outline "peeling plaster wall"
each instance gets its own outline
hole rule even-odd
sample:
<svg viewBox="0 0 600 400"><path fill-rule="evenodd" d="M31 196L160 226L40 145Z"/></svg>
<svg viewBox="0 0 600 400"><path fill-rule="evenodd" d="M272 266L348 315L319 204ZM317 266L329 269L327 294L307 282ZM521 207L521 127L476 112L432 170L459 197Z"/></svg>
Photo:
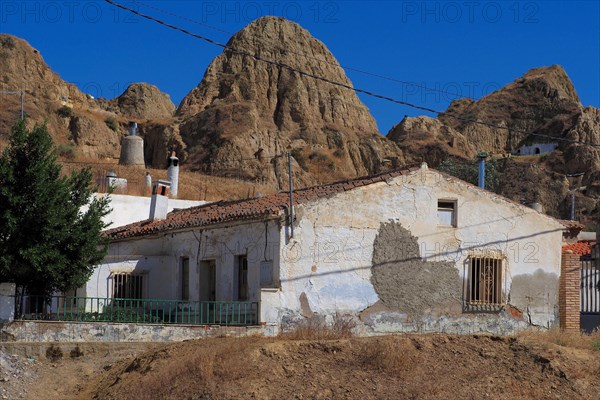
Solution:
<svg viewBox="0 0 600 400"><path fill-rule="evenodd" d="M382 223L378 234L373 245L374 249L371 281L383 304L390 308L401 310L413 319L417 319L421 316L436 309L438 313L455 313L461 310L462 284L459 274L452 261L425 261L420 257L418 240L397 222Z"/></svg>
<svg viewBox="0 0 600 400"><path fill-rule="evenodd" d="M259 301L261 296L260 281L260 263L265 260L272 260L274 265L279 265L279 224L274 221L227 225L211 229L171 233L154 238L133 240L112 243L103 264L97 267L85 288L86 296L111 297L110 272L127 272L142 273L147 276L147 290L146 297L162 299L180 299L182 278L181 257L189 257L189 285L190 300L205 300L208 294L201 292L201 288L206 288L206 271L202 270L199 260L216 260L216 301L237 300L237 256L246 255L248 260L248 289L249 301ZM275 267L275 280L278 281L277 271Z"/></svg>
<svg viewBox="0 0 600 400"><path fill-rule="evenodd" d="M369 317L363 315L365 333L392 331L456 331L461 325L466 333L472 330L503 333L521 329L525 323L512 316L522 311L527 322L546 327L555 322L555 306L558 302L556 288L560 271L560 253L563 227L560 223L535 211L436 172L424 168L414 173L349 191L296 207L295 238L289 239L287 230L281 231L281 273L282 289L278 294L278 301L270 300L270 305L277 307L277 320L292 321L303 318L308 304L311 312L330 316L338 312L358 315L376 304L385 306ZM382 223L395 222L416 238L420 260L415 260L414 269L423 268L423 261L434 262L430 271L416 271L409 275L417 281L425 280L429 274L452 282L452 288L434 287L438 295L408 300L400 287L396 293L396 303L377 291L373 283L374 242L381 233ZM505 290L517 312L477 315L464 313L456 298L456 289L467 277L467 258L470 252L493 248L505 255L508 275ZM436 202L440 199L457 201L457 227L438 225ZM536 282L537 270L543 271L544 283L540 286ZM424 293L424 283L413 282L419 290L409 295ZM396 237L400 246L413 246L402 239L406 233ZM423 300L432 301L432 306L425 310ZM437 301L446 296L452 297L447 303ZM468 328L475 322L477 328ZM447 269L451 264L455 271ZM394 290L390 286L387 295ZM387 241L395 240L393 235Z"/></svg>

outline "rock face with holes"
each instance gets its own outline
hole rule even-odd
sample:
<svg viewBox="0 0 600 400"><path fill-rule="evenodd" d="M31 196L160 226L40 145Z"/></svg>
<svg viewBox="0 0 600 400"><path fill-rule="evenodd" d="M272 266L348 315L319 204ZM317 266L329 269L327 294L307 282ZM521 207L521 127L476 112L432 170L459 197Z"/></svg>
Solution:
<svg viewBox="0 0 600 400"><path fill-rule="evenodd" d="M144 83L131 84L123 94L112 100L96 99L83 93L75 86L66 82L47 65L38 51L25 41L11 35L0 34L0 80L2 90L28 90L24 100L25 111L29 118L29 124L45 122L56 145L62 145L73 150L74 156L94 160L119 159L121 137L127 134L127 122L132 119L140 122L141 131L148 135L148 145L146 151L146 159L149 165L163 166L170 149L174 149L184 156L184 145L178 133L178 125L172 120L175 108L168 95L160 91L157 87ZM7 139L10 129L20 114L20 99L18 95L2 95L0 105L0 144Z"/></svg>
<svg viewBox="0 0 600 400"><path fill-rule="evenodd" d="M537 141L550 142L554 140L528 136L520 132L536 132L555 137L573 136L571 132L586 112L580 103L579 98L571 81L562 67L555 65L548 67L534 68L513 82L478 100L464 99L453 101L445 112L436 119L417 117L406 117L387 134L389 138L399 143L401 147L411 149L412 156L422 157L433 166L440 162L438 153L431 154L427 146L414 146L415 140L431 146L436 145L444 153L449 156L473 157L479 150L494 154L503 154L511 151L524 144ZM479 122L488 123L499 127L488 126ZM596 130L596 135L600 135L600 130Z"/></svg>
<svg viewBox="0 0 600 400"><path fill-rule="evenodd" d="M547 154L521 162L517 159L503 161L499 189L500 193L516 201L541 202L552 216L566 218L570 207L569 184L563 174L586 172L584 177L573 185L589 187L586 195L578 194L578 202L582 220L592 225L596 225L600 210L597 205L600 195L600 149L567 142L571 140L600 144L600 109L582 105L573 85L562 66L555 65L530 70L521 77L479 100L462 99L452 102L446 111L437 118L423 117L406 117L389 131L387 137L401 146L408 161L425 161L435 167L445 159L472 160L480 150L501 158L524 146L538 144L542 147L558 148ZM534 132L545 136L526 135L522 132ZM488 123L499 127L484 125Z"/></svg>
<svg viewBox="0 0 600 400"><path fill-rule="evenodd" d="M269 174L263 177L265 168L255 155L258 151L266 157L284 153L291 145L300 180L314 181L318 172L324 178L353 176L378 172L385 168L389 160L403 157L397 146L380 135L375 122L369 111L352 90L304 75L291 69L295 69L352 87L351 83L335 58L325 45L296 23L278 17L263 17L253 22L232 37L228 43L230 47L257 55L264 60L278 60L279 66L227 49L209 65L201 82L182 101L176 114L185 120L181 126L181 134L190 151L190 160L196 168L207 169L219 174L227 174L228 170L245 170L249 178L264 178L283 182L285 171L279 172L275 160ZM256 163L245 161L254 158L258 159Z"/></svg>
<svg viewBox="0 0 600 400"><path fill-rule="evenodd" d="M116 98L103 104L105 108L112 110L128 118L139 120L162 120L170 121L175 111L175 106L168 95L155 86L147 83L133 83L120 95Z"/></svg>

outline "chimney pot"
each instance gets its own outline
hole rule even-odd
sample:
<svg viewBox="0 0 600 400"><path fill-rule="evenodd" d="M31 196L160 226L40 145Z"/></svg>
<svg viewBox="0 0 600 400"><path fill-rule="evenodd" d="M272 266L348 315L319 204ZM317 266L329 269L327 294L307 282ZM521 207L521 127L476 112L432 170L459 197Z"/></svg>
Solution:
<svg viewBox="0 0 600 400"><path fill-rule="evenodd" d="M163 180L154 181L151 199L150 211L149 218L151 220L161 220L166 219L168 211L168 197L170 189L170 182Z"/></svg>

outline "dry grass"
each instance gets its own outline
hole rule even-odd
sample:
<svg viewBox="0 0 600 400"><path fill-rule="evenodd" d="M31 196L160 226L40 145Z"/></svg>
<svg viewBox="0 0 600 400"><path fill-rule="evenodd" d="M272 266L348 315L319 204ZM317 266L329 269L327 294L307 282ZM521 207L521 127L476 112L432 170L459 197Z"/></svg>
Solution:
<svg viewBox="0 0 600 400"><path fill-rule="evenodd" d="M295 324L293 328L289 329L281 329L280 337L284 339L293 340L323 340L346 339L354 336L353 331L356 326L356 323L352 316L346 314L336 313L331 324L328 324L324 318L320 316L314 315Z"/></svg>
<svg viewBox="0 0 600 400"><path fill-rule="evenodd" d="M135 398L141 400L151 400L159 398L171 398L171 393L178 393L178 399L183 393L186 399L195 396L211 398L217 389L219 382L236 380L245 376L248 372L247 357L252 345L243 339L230 339L209 347L205 347L200 344L182 357L171 357L164 353L153 359L136 358L125 371L140 373L139 387L136 391ZM163 357L163 363L159 368L154 365L155 361ZM164 396L156 397L159 392ZM193 385L188 379L194 379Z"/></svg>
<svg viewBox="0 0 600 400"><path fill-rule="evenodd" d="M251 198L263 194L270 194L275 192L274 185L261 184L230 178L212 176L180 169L178 199L212 201ZM63 160L63 173L68 174L73 170L88 167L92 169L95 179L100 179L106 176L108 172L115 172L119 178L125 178L128 182L127 189L116 189L113 193L140 196L147 196L151 194L145 183L146 171L150 174L153 181L159 179L167 179L167 173L166 169L140 168L141 167L119 165L115 160L109 160L100 163L96 160L92 160L79 157L75 161ZM98 191L105 192L107 188L100 187Z"/></svg>
<svg viewBox="0 0 600 400"><path fill-rule="evenodd" d="M566 347L579 348L577 349L600 351L600 331L598 330L591 334L571 332L567 332L556 327L554 327L548 330L525 330L517 334L517 337L524 339L531 339L543 342L547 342Z"/></svg>
<svg viewBox="0 0 600 400"><path fill-rule="evenodd" d="M543 340L551 336L527 339L481 335L404 335L336 340L340 337L333 334L335 323L326 326L315 317L294 332L274 339L256 337L211 339L172 344L157 352L151 352L120 364L98 379L89 389L91 399L134 399L301 398L419 398L436 399L459 398L536 399L555 398L595 398L600 384L597 354L594 350L565 349L547 345ZM294 340L317 336L317 340ZM337 326L348 326L345 322Z"/></svg>

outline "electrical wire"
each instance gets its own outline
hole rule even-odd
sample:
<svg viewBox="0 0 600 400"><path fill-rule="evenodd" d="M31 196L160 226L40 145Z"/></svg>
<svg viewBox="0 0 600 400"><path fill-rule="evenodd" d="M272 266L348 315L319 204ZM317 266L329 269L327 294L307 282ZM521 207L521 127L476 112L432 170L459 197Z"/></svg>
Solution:
<svg viewBox="0 0 600 400"><path fill-rule="evenodd" d="M407 86L410 86L429 91L451 95L454 99L465 98L476 100L475 98L456 93L451 92L444 90L430 87L413 82L401 80L391 77L371 72L341 64L310 55L306 53L295 51L280 46L280 43L270 39L256 35L251 35L259 42L265 43L274 49L283 52L297 55L323 63L348 70ZM140 6L155 10L164 14L195 24L223 33L234 36L235 32L228 31L199 21L188 18L143 2L133 0L134 3Z"/></svg>
<svg viewBox="0 0 600 400"><path fill-rule="evenodd" d="M244 50L241 50L202 35L196 34L185 29L171 24L151 16L132 9L110 0L103 0L108 4L132 13L141 17L190 36L220 47L229 52L249 57L262 62L281 68L286 69L297 74L328 83L332 85L348 89L372 97L438 115L443 114L443 116L453 118L460 121L504 130L529 136L543 137L558 141L600 148L600 144L585 142L567 138L563 138L539 133L525 131L478 120L457 116L452 114L400 100L364 89L358 88L301 70L284 63L262 57Z"/></svg>

